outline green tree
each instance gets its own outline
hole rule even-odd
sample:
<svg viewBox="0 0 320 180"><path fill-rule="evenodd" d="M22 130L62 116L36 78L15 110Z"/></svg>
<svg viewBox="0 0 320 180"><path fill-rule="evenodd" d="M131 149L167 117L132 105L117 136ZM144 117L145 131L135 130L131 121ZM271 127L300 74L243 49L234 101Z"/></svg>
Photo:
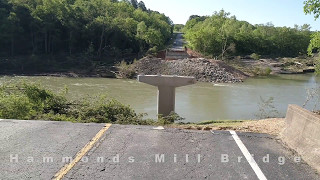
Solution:
<svg viewBox="0 0 320 180"><path fill-rule="evenodd" d="M314 14L315 19L318 19L320 15L320 1L318 0L306 0L308 1L304 1L304 10L306 14ZM318 51L320 47L320 33L318 32L317 32L312 35L312 39L310 42L308 49L308 54L311 55L315 50ZM316 63L316 70L317 74L320 74L320 59L318 59Z"/></svg>
<svg viewBox="0 0 320 180"><path fill-rule="evenodd" d="M227 56L234 55L248 55L254 53L268 56L295 57L306 53L311 34L309 25L297 26L295 28L281 27L276 27L271 23L256 25L249 24L248 22L237 20L235 16L230 16L230 13L223 11L215 12L211 17L203 17L194 15L190 17L183 30L185 33L185 37L188 43L191 48L206 55L223 59Z"/></svg>
<svg viewBox="0 0 320 180"><path fill-rule="evenodd" d="M314 14L315 19L318 19L320 15L320 1L318 0L308 0L304 1L304 12L307 14Z"/></svg>
<svg viewBox="0 0 320 180"><path fill-rule="evenodd" d="M144 2L142 1L141 0L138 4L138 8L139 8L143 11L147 11L147 9Z"/></svg>
<svg viewBox="0 0 320 180"><path fill-rule="evenodd" d="M103 60L115 59L110 62L115 62L124 57L121 56L132 56L141 55L151 49L163 47L171 39L173 26L172 21L164 15L158 12L147 9L142 1L138 2L135 0L130 1L126 0L122 1L114 0L0 0L0 56L14 56L45 55L53 59L56 56L64 57L69 56L73 58L75 56L90 55L90 59ZM79 64L76 60L73 64Z"/></svg>
<svg viewBox="0 0 320 180"><path fill-rule="evenodd" d="M137 0L132 0L130 1L132 5L136 10L138 8L138 4Z"/></svg>

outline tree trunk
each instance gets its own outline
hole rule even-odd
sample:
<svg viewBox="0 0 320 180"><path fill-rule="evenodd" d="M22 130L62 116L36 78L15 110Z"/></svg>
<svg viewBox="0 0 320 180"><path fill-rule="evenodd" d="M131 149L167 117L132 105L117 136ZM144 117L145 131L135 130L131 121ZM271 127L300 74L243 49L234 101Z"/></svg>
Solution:
<svg viewBox="0 0 320 180"><path fill-rule="evenodd" d="M32 54L36 53L35 52L35 47L34 36L33 29L31 29L31 36L32 50Z"/></svg>
<svg viewBox="0 0 320 180"><path fill-rule="evenodd" d="M71 57L72 53L72 31L70 31L69 34L69 54Z"/></svg>
<svg viewBox="0 0 320 180"><path fill-rule="evenodd" d="M101 60L102 50L103 39L104 35L105 27L104 28L103 26L102 31L100 38L100 43L99 50L98 51L100 60Z"/></svg>
<svg viewBox="0 0 320 180"><path fill-rule="evenodd" d="M47 48L48 45L47 32L46 30L44 36L45 34L45 54L47 54L48 46Z"/></svg>
<svg viewBox="0 0 320 180"><path fill-rule="evenodd" d="M14 38L12 34L11 41L11 56L14 56Z"/></svg>
<svg viewBox="0 0 320 180"><path fill-rule="evenodd" d="M54 52L54 37L52 34L50 37L51 40L49 41L51 42L50 45L51 48L50 51L52 55Z"/></svg>
<svg viewBox="0 0 320 180"><path fill-rule="evenodd" d="M223 61L224 59L224 55L227 50L227 42L228 38L226 38L224 43L222 47L222 52L221 57Z"/></svg>

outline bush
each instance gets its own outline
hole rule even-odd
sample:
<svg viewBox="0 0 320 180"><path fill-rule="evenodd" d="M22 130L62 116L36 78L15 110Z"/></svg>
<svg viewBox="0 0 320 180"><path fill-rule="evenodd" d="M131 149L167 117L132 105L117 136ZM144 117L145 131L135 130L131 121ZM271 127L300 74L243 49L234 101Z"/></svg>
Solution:
<svg viewBox="0 0 320 180"><path fill-rule="evenodd" d="M98 102L86 103L79 103L81 104L79 108L74 109L71 113L73 116L78 118L78 121L83 122L109 123L114 123L118 121L120 122L123 121L119 118L128 119L135 119L139 117L143 118L143 116L141 115L137 115L133 109L128 106L124 105L117 101L113 99L101 98Z"/></svg>
<svg viewBox="0 0 320 180"><path fill-rule="evenodd" d="M173 112L171 112L168 116L158 115L158 120L159 124L164 125L173 123L178 122L180 122L184 120L184 118L179 116L177 113Z"/></svg>
<svg viewBox="0 0 320 180"><path fill-rule="evenodd" d="M320 60L319 58L316 62L315 67L315 71L317 75L320 75Z"/></svg>
<svg viewBox="0 0 320 180"><path fill-rule="evenodd" d="M118 67L119 73L118 71L118 76L120 76L122 78L130 79L134 77L136 74L135 67L134 69L135 60L133 64L128 64L127 62L123 61L122 61L116 65Z"/></svg>
<svg viewBox="0 0 320 180"><path fill-rule="evenodd" d="M0 117L4 119L21 119L25 120L30 119L36 117L36 112L33 105L28 98L24 96L14 95L5 95L1 92L0 103Z"/></svg>
<svg viewBox="0 0 320 180"><path fill-rule="evenodd" d="M252 71L251 69L251 73L256 76L267 76L271 74L272 70L272 69L268 67L269 68L264 69L257 67L255 67Z"/></svg>
<svg viewBox="0 0 320 180"><path fill-rule="evenodd" d="M266 76L270 75L272 71L272 69L268 67L268 68L265 69L263 75Z"/></svg>
<svg viewBox="0 0 320 180"><path fill-rule="evenodd" d="M251 58L255 60L258 60L262 57L258 54L254 53L250 55Z"/></svg>
<svg viewBox="0 0 320 180"><path fill-rule="evenodd" d="M56 113L54 114L61 113L66 113L68 107L66 98L60 95L56 95L50 91L43 89L38 85L34 84L19 83L15 85L3 85L0 92L1 93L0 98L0 118L21 119L36 119L44 114L51 112Z"/></svg>

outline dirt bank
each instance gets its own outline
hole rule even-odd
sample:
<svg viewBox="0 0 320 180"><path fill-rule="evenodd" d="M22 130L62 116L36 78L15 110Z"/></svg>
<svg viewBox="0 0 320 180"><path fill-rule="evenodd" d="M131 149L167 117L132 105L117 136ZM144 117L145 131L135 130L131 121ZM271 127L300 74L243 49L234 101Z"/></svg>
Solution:
<svg viewBox="0 0 320 180"><path fill-rule="evenodd" d="M264 133L273 135L278 136L283 130L285 126L285 119L283 118L271 118L273 119L255 120L251 120L245 121L235 120L215 121L203 123L189 124L177 124L169 125L166 127L175 128L187 129L196 130L233 130L245 132Z"/></svg>
<svg viewBox="0 0 320 180"><path fill-rule="evenodd" d="M299 74L313 72L315 71L315 62L314 58L277 58L275 59L261 59L257 60L251 59L237 59L229 60L228 59L227 64L234 67L235 68L240 70L248 75L253 76L261 75L278 74Z"/></svg>

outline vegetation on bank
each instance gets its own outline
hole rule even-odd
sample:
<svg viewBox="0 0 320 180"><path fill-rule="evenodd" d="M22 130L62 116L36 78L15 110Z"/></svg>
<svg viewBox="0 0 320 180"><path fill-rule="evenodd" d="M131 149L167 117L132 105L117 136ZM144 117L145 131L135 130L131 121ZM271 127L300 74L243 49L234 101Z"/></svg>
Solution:
<svg viewBox="0 0 320 180"><path fill-rule="evenodd" d="M230 14L222 10L220 12L216 12L211 16L191 16L183 29L188 45L194 50L206 55L223 59L227 56L249 55L255 53L256 55L263 55L271 57L295 57L301 55L307 54L307 50L310 40L310 36L312 33L310 30L311 26L306 24L302 26L297 25L293 28L287 27L275 27L272 23L253 25L245 21L237 20L235 16L230 16Z"/></svg>
<svg viewBox="0 0 320 180"><path fill-rule="evenodd" d="M173 28L173 24L170 18L160 13L146 8L145 4L141 0L139 3L135 0L128 1L108 0L4 0L0 0L0 57L8 57L3 59L0 63L7 69L21 68L23 72L24 67L14 67L21 65L16 62L9 62L13 57L22 56L24 61L28 61L34 65L39 63L35 58L46 57L40 59L47 65L62 61L60 64L69 63L71 67L77 63L87 62L91 62L95 60L104 61L111 64L119 59L139 57L147 52L154 52L164 47L167 42L171 39Z"/></svg>
<svg viewBox="0 0 320 180"><path fill-rule="evenodd" d="M163 125L184 120L176 114L172 114L166 117L159 117L159 120L148 119L144 118L146 114L138 114L129 106L123 104L116 100L105 97L88 97L90 98L74 101L69 101L65 96L68 91L58 94L56 94L49 90L41 87L40 85L27 83L18 83L13 85L11 84L2 85L0 89L0 118L7 119L39 120L64 121L87 123L91 122L100 123L130 124L137 125Z"/></svg>
<svg viewBox="0 0 320 180"><path fill-rule="evenodd" d="M308 0L304 1L305 6L304 7L304 12L307 14L313 14L316 20L319 18L320 14L320 2L317 0ZM320 32L317 32L313 34L308 49L308 53L311 57L314 52L319 52L320 48ZM320 74L320 59L319 57L317 61L315 64L316 73L319 74Z"/></svg>
<svg viewBox="0 0 320 180"><path fill-rule="evenodd" d="M182 32L182 30L184 27L184 25L182 24L174 24L174 32Z"/></svg>

